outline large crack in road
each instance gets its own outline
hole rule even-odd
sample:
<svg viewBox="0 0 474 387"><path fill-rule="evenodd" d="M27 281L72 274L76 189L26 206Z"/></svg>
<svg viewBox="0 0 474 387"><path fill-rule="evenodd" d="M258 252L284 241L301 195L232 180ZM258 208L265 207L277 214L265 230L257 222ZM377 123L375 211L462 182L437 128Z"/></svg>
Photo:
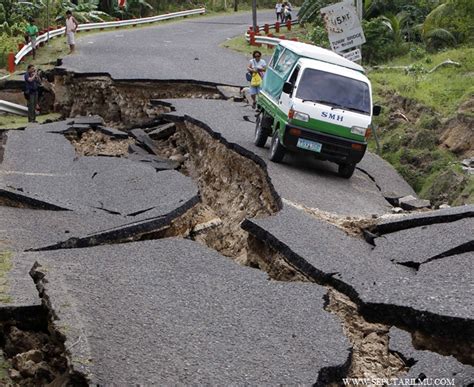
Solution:
<svg viewBox="0 0 474 387"><path fill-rule="evenodd" d="M57 77L57 102L68 115L103 113L108 127L93 118L74 120L57 132L67 137L74 147L78 158L129 157L133 154L137 162L155 166L155 171L175 169L194 180L199 194L177 209L154 218L153 213L155 206L151 205L134 212L125 212L101 206L100 211L107 211L111 217L125 217L120 223L85 234L81 232L58 243L30 246L34 259L41 260L41 252L75 250L80 247L103 246L118 243L183 238L192 239L244 265L264 271L274 281L310 283L316 293L322 291L325 295L324 309L338 317L352 348L349 363L335 367L322 367L314 381L326 386L330 383L342 384L342 377L367 378L385 378L402 377L413 365L413 361L391 350L390 341L393 324L402 327L415 335L419 344L445 355L454 355L461 361L473 364L469 353L473 342L461 347L452 337L432 336L432 332L423 332L416 323L412 325L396 324L369 311L365 317L363 312L367 302L359 297L336 272L314 275L308 264L301 265L292 245L283 247L281 240L269 238L271 231L256 232L255 225L280 212L284 205L324 223L334 225L346 235L363 243L362 237L366 229L376 238L380 237L381 229L378 220L372 217L346 217L298 204L286 199L282 200L275 190L262 159L243 147L229 142L213 128L189 116L170 116L173 106L158 99L171 97L222 98L221 94L211 85L168 83L130 82L115 82L104 76L87 77L62 74ZM58 336L60 319L64 306L57 312L50 298L57 296L53 281L48 285L48 276L57 277L36 264L33 274L45 307L49 312L49 320L42 320L49 328L53 338ZM48 208L53 203L31 204L42 200L19 189L3 191L2 205ZM79 373L87 378L87 363L82 370L77 370L78 365L87 362L87 357L79 361L73 359L71 344L81 341L82 333L59 352L69 359L69 372L62 368L54 376L64 378L67 372L75 379ZM103 172L92 168L89 173L90 180L100 179ZM18 370L12 376L16 381L27 380ZM60 202L64 209L81 212L80 207L67 207L67 202ZM470 215L465 211L454 220L467 219ZM116 129L127 130L134 138L121 134ZM425 342L442 342L443 345L429 345ZM132 217L142 217L140 221L131 222ZM63 327L60 336L68 337ZM472 320L464 325L472 326ZM396 224L389 221L384 224Z"/></svg>

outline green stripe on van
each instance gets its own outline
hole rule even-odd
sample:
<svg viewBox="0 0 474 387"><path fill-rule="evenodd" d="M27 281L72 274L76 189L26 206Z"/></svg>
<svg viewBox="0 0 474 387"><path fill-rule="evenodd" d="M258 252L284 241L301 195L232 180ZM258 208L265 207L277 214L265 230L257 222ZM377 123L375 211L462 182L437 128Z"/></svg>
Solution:
<svg viewBox="0 0 474 387"><path fill-rule="evenodd" d="M350 128L344 126L326 122L312 118L310 118L309 122L307 122L296 120L291 120L291 124L302 128L311 129L321 133L324 133L350 140L353 140L361 142L365 142L365 137L351 133ZM272 100L262 93L258 95L259 104L271 115L283 124L287 124L289 120L286 114L284 114Z"/></svg>

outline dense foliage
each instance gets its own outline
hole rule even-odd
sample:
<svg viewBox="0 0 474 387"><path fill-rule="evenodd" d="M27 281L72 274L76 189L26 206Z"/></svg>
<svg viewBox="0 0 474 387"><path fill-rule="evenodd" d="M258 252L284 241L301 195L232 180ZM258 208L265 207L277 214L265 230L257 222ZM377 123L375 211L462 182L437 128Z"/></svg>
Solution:
<svg viewBox="0 0 474 387"><path fill-rule="evenodd" d="M363 48L364 62L371 64L383 62L414 49L417 45L429 50L435 50L473 41L474 29L472 22L474 18L474 7L471 0L364 0L364 18L362 22L367 41ZM308 36L316 44L325 46L322 30L324 28L319 11L324 6L338 2L329 0L305 0L298 15L301 22L306 23L313 32Z"/></svg>

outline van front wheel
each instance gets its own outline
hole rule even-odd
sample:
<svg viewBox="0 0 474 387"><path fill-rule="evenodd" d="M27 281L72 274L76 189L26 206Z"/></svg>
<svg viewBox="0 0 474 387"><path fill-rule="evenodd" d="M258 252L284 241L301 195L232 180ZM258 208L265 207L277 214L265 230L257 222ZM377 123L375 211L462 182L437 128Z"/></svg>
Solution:
<svg viewBox="0 0 474 387"><path fill-rule="evenodd" d="M266 143L268 136L266 132L262 126L262 124L264 113L261 113L257 115L256 122L255 133L254 144L258 147L264 147Z"/></svg>
<svg viewBox="0 0 474 387"><path fill-rule="evenodd" d="M278 163L282 161L285 154L285 150L281 143L280 142L278 132L276 129L275 131L272 138L270 150L270 157L269 157L271 161Z"/></svg>
<svg viewBox="0 0 474 387"><path fill-rule="evenodd" d="M342 164L339 164L338 171L338 175L344 178L350 178L353 174L354 173L356 164L352 163L346 163Z"/></svg>

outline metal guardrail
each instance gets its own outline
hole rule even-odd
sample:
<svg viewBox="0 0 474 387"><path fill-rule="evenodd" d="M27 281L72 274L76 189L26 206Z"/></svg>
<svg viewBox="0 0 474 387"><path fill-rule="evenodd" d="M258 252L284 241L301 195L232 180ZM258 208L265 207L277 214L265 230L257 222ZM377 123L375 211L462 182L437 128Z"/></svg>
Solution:
<svg viewBox="0 0 474 387"><path fill-rule="evenodd" d="M183 11L161 15L138 19L133 19L109 22L93 23L80 24L77 29L77 31L87 31L95 29L99 29L112 28L150 23L181 17L203 14L206 12L205 8L192 9L194 10ZM65 27L56 29L43 34L37 37L37 45L49 41L47 40L65 34ZM31 43L27 43L15 56L15 65L17 65L28 53L32 51Z"/></svg>
<svg viewBox="0 0 474 387"><path fill-rule="evenodd" d="M27 116L28 114L28 110L29 109L24 106L9 102L8 101L0 100L0 112L3 112L18 115Z"/></svg>

